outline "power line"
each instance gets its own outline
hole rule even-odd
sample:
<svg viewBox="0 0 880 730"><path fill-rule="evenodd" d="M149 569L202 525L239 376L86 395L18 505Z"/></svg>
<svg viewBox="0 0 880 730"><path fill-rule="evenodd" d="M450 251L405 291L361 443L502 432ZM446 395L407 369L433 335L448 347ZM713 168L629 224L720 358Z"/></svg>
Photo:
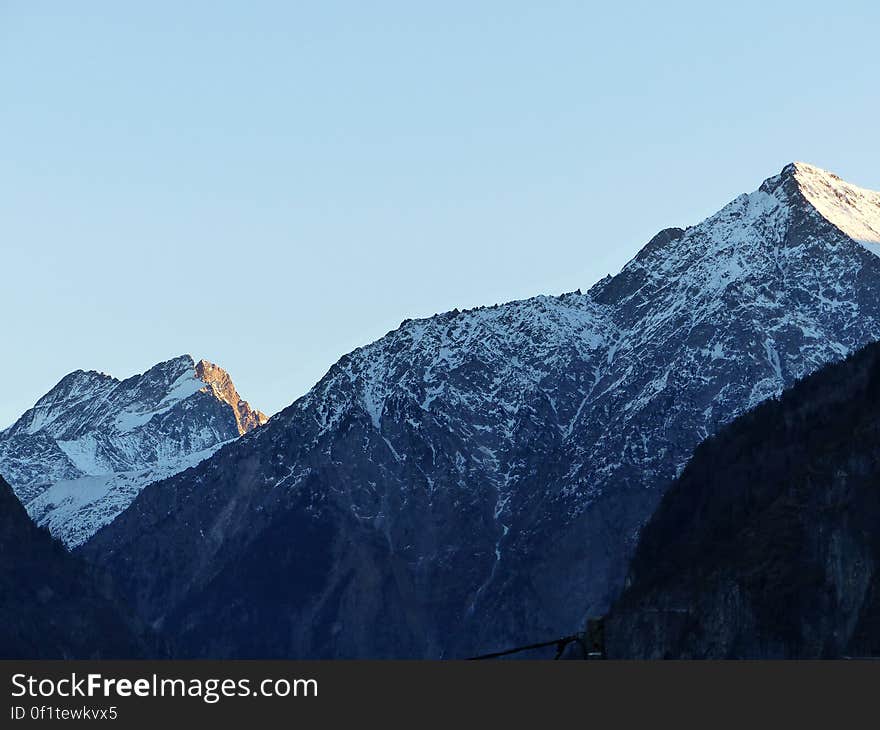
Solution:
<svg viewBox="0 0 880 730"><path fill-rule="evenodd" d="M532 644L469 658L470 661L480 660L493 659L512 654L552 646L557 646L557 652L554 659L559 659L566 647L574 641L581 641L581 635L573 635L554 640Z"/></svg>

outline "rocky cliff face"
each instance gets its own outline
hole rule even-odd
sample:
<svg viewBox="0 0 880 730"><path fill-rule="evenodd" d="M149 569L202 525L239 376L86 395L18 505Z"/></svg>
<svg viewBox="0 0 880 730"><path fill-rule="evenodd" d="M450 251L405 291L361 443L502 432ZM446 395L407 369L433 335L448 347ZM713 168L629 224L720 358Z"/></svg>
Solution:
<svg viewBox="0 0 880 730"><path fill-rule="evenodd" d="M880 517L880 345L872 345L841 363L828 367L783 394L782 399L762 404L701 445L679 479L674 483L644 530L634 558L627 590L613 608L605 629L611 658L827 658L880 656L880 537L875 525Z"/></svg>
<svg viewBox="0 0 880 730"><path fill-rule="evenodd" d="M284 656L464 656L578 630L586 614L603 612L621 587L637 532L699 442L738 415L828 362L837 359L880 336L879 197L808 165L794 164L695 227L661 231L619 275L602 280L592 290L407 321L387 336L342 358L310 392L268 423L197 467L143 491L131 508L85 547L86 555L112 574L144 616L181 636L181 652L198 656L251 656L268 644ZM296 531L297 555L276 549ZM257 593L236 587L259 578ZM229 612L230 621L216 622L216 611ZM304 565L301 550L318 557ZM298 585L295 601L284 591Z"/></svg>
<svg viewBox="0 0 880 730"><path fill-rule="evenodd" d="M45 531L35 526L7 483L0 476L0 659L88 659L133 658L162 655L158 645L131 620L121 608L100 592L85 563L70 554Z"/></svg>
<svg viewBox="0 0 880 730"><path fill-rule="evenodd" d="M126 508L145 484L195 465L225 444L267 420L239 397L226 371L204 360L196 364L188 354L157 365L141 375L121 381L103 373L77 371L66 376L15 423L0 434L0 466L31 516L69 546L77 546Z"/></svg>
<svg viewBox="0 0 880 730"><path fill-rule="evenodd" d="M261 412L250 407L249 403L240 397L228 373L220 367L202 358L195 366L196 377L207 385L215 397L227 404L231 408L235 418L239 436L263 424L268 420L267 416Z"/></svg>

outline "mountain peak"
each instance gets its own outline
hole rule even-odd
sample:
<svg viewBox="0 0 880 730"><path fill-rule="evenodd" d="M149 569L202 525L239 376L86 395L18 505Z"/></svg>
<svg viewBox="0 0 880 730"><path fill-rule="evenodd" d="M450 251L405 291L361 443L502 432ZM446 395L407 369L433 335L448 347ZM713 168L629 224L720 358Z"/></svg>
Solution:
<svg viewBox="0 0 880 730"><path fill-rule="evenodd" d="M801 192L807 200L817 211L823 217L852 239L862 244L874 253L880 254L880 193L848 183L835 174L806 163L796 162L785 169L793 168L793 175Z"/></svg>
<svg viewBox="0 0 880 730"><path fill-rule="evenodd" d="M252 409L248 402L241 398L236 389L229 374L221 367L205 359L202 359L194 365L196 376L205 383L218 398L229 405L234 412L239 432L242 435L265 423L269 419L266 415L258 410Z"/></svg>
<svg viewBox="0 0 880 730"><path fill-rule="evenodd" d="M762 184L760 191L778 198L780 191L787 200L802 199L823 218L837 228L848 237L873 253L880 256L880 193L851 184L834 173L808 163L796 161L786 165L779 175L770 178Z"/></svg>
<svg viewBox="0 0 880 730"><path fill-rule="evenodd" d="M796 177L802 175L817 176L821 176L840 181L840 177L834 173L807 162L801 161L793 161L784 167L782 171L782 175L792 175Z"/></svg>
<svg viewBox="0 0 880 730"><path fill-rule="evenodd" d="M227 371L203 359L197 364L191 355L186 354L156 364L144 372L121 380L93 371L74 371L66 376L0 436L0 470L7 474L15 491L33 519L69 545L79 544L124 509L146 484L195 465L221 447L268 420L265 415L255 410L239 395Z"/></svg>
<svg viewBox="0 0 880 730"><path fill-rule="evenodd" d="M191 354L184 354L160 362L154 365L142 374L146 377L154 374L158 376L165 376L169 374L174 378L185 372L192 372L195 367L195 360Z"/></svg>

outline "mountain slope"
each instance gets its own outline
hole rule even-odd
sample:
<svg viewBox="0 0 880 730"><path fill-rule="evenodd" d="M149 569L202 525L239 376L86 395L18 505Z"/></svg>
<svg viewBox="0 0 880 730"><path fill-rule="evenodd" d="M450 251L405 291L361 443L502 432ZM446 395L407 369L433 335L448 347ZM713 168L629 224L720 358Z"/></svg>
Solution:
<svg viewBox="0 0 880 730"><path fill-rule="evenodd" d="M66 376L15 423L0 434L0 464L31 516L70 546L78 545L121 512L147 483L178 472L201 461L224 444L267 420L241 399L224 370L204 360L196 364L188 354L159 364L144 373L121 381L102 373L77 371Z"/></svg>
<svg viewBox="0 0 880 730"><path fill-rule="evenodd" d="M877 197L808 165L794 164L695 227L662 231L616 276L601 281L586 294L574 293L407 321L387 336L342 358L312 390L257 432L248 435L193 470L146 489L125 514L91 541L84 551L112 574L145 617L179 632L182 652L202 656L249 656L269 629L286 638L275 649L292 656L462 656L577 630L586 614L603 612L622 585L636 534L698 443L733 418L807 374L880 336L880 257L845 232L874 230ZM295 580L303 569L289 559L271 561L258 545L278 515L304 509L305 494L312 519L332 525L326 565L293 611L256 619L251 595L215 588L227 575L260 569ZM376 613L403 615L417 642L365 636L348 643L368 574L383 596ZM220 596L251 627L238 635L210 620ZM381 542L383 568L370 572L354 556L381 549L367 538ZM816 207L817 192L835 199L833 222Z"/></svg>
<svg viewBox="0 0 880 730"><path fill-rule="evenodd" d="M141 636L122 610L99 592L84 563L70 554L46 532L35 526L7 483L0 476L0 659L79 659L134 658L156 654L156 646L148 643L149 639Z"/></svg>
<svg viewBox="0 0 880 730"><path fill-rule="evenodd" d="M880 656L880 536L876 528L880 514L880 345L873 344L842 362L823 369L783 394L780 400L762 404L701 445L644 530L634 557L628 588L614 607L605 629L612 658L833 658L845 655Z"/></svg>

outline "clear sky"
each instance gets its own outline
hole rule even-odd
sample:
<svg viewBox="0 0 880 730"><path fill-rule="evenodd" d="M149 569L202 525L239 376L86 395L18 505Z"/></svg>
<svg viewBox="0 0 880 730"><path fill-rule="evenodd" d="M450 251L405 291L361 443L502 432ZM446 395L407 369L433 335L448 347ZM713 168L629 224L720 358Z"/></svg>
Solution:
<svg viewBox="0 0 880 730"><path fill-rule="evenodd" d="M702 2L626 3L478 1L411 2L53 2L0 0L0 308L4 337L0 425L8 425L66 373L77 368L102 370L123 378L185 351L224 365L251 404L272 414L305 392L341 355L384 334L408 317L582 288L619 269L659 228L695 223L795 159L813 162L863 186L880 189L879 5L874 2Z"/></svg>

